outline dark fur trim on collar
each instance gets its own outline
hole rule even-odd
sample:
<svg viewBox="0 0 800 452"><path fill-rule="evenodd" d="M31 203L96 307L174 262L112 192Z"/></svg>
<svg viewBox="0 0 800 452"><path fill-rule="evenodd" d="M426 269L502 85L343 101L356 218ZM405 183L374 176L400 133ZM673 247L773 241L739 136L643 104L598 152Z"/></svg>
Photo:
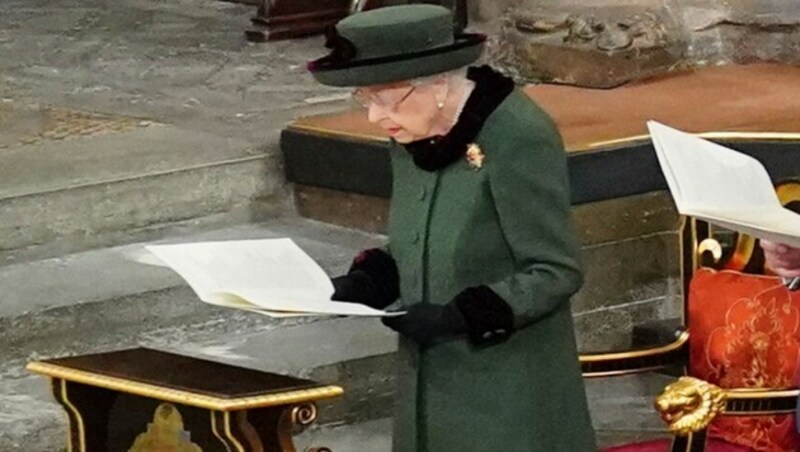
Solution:
<svg viewBox="0 0 800 452"><path fill-rule="evenodd" d="M434 172L446 167L465 156L469 144L473 142L487 119L515 88L513 80L500 74L488 66L481 66L468 68L467 78L475 82L475 87L469 97L457 122L447 135L430 138L413 142L405 145L406 150L411 154L416 165L425 171Z"/></svg>

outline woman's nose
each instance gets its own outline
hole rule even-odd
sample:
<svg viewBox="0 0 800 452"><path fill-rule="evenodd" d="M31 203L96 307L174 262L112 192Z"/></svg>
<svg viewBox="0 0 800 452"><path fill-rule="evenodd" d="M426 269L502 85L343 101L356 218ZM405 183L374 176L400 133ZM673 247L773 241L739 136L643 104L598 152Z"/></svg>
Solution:
<svg viewBox="0 0 800 452"><path fill-rule="evenodd" d="M368 109L368 118L369 122L373 123L377 123L386 117L386 113L385 109L377 105L373 102L371 102Z"/></svg>

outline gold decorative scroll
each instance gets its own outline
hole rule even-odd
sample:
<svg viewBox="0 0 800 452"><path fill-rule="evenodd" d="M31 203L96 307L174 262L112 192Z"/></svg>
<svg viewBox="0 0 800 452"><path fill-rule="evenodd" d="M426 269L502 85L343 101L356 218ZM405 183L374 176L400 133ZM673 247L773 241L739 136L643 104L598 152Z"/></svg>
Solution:
<svg viewBox="0 0 800 452"><path fill-rule="evenodd" d="M291 414L292 423L297 426L305 427L314 423L318 414L317 406L313 403L306 403L293 407Z"/></svg>

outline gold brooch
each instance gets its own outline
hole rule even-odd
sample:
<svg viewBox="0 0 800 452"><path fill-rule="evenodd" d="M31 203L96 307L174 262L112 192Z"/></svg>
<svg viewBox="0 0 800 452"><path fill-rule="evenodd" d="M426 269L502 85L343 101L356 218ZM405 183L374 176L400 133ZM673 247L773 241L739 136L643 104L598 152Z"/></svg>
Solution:
<svg viewBox="0 0 800 452"><path fill-rule="evenodd" d="M485 155L481 149L477 144L474 143L469 145L466 154L466 158L470 166L477 171L482 168L485 157Z"/></svg>

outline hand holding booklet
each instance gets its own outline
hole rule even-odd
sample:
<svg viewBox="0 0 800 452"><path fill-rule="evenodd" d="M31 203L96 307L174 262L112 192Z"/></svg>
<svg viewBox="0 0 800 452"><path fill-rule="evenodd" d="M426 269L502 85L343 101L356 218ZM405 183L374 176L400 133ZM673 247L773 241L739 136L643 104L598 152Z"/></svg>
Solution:
<svg viewBox="0 0 800 452"><path fill-rule="evenodd" d="M331 301L334 289L331 281L322 268L290 239L273 239L209 242L146 246L147 249L179 274L189 285L201 300L211 304L247 310L275 317L307 315L387 316L401 314L376 310L361 304L335 301Z"/></svg>
<svg viewBox="0 0 800 452"><path fill-rule="evenodd" d="M648 126L658 159L679 213L697 218L719 226L751 235L758 238L800 247L800 215L785 208L781 205L769 176L762 164L752 157L650 120Z"/></svg>

